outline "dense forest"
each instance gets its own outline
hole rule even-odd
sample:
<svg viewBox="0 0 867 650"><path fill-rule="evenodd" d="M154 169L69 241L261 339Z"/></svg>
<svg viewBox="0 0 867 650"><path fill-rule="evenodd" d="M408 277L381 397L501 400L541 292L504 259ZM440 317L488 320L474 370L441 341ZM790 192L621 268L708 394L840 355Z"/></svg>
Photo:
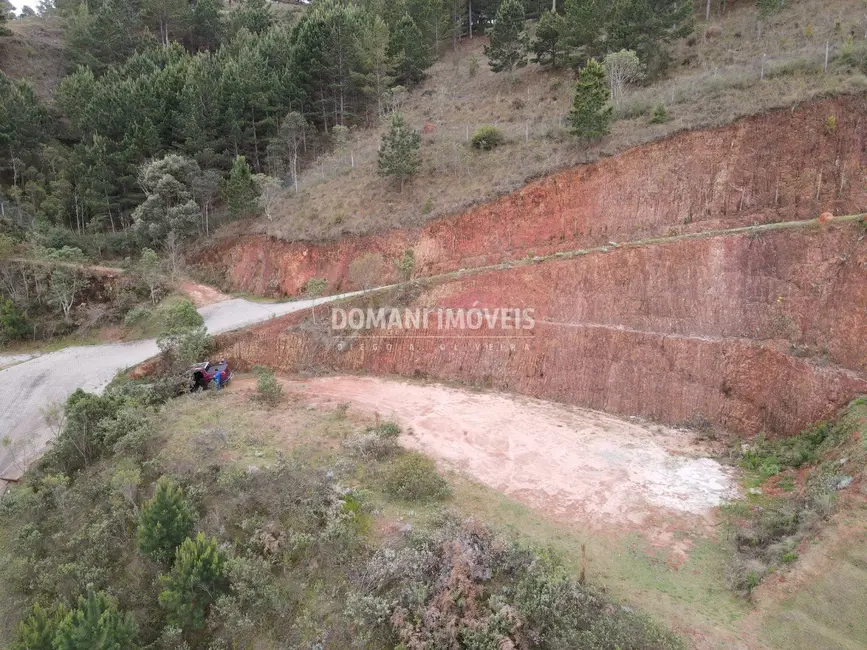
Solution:
<svg viewBox="0 0 867 650"><path fill-rule="evenodd" d="M63 20L69 74L62 81L51 106L41 102L28 84L0 75L0 177L6 227L51 236L48 246L89 246L70 234L101 237L98 253L123 256L146 244L162 249L169 231L181 240L208 229L207 215L214 203L226 200L233 212L247 214L256 208L250 200L265 187L277 188L290 181L304 160L333 145L347 127L372 125L399 108L402 94L420 81L438 53L452 46L469 31L489 31L493 23L491 65L507 71L527 60L531 48L546 63L580 66L590 57L621 49L635 50L650 70L663 67L662 43L689 24L693 5L679 0L620 0L612 5L594 0L566 0L552 14L546 1L382 0L319 0L299 11L279 11L267 0L246 0L225 8L220 0L136 0L59 0L43 4L41 13ZM534 43L528 41L524 21L542 15L543 24ZM145 174L144 165L170 155L178 156ZM160 227L150 227L168 212L173 212ZM267 175L256 184L249 176Z"/></svg>

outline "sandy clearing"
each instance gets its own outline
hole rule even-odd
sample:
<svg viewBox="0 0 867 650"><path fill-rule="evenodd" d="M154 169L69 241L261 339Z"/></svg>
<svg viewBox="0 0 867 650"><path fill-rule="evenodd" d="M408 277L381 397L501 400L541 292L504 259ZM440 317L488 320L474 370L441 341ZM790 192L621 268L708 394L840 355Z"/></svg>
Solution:
<svg viewBox="0 0 867 650"><path fill-rule="evenodd" d="M737 495L736 472L703 455L707 450L695 444L691 432L619 418L604 413L507 394L469 391L436 384L423 385L379 378L342 376L285 382L288 389L313 403L334 405L343 402L397 421L409 432L403 442L465 472L485 484L534 507L568 519L607 524L642 525L665 514L710 520L714 507Z"/></svg>
<svg viewBox="0 0 867 650"><path fill-rule="evenodd" d="M186 281L181 284L181 291L186 294L197 308L199 308L225 301L230 300L230 296L227 295L214 288L191 281Z"/></svg>

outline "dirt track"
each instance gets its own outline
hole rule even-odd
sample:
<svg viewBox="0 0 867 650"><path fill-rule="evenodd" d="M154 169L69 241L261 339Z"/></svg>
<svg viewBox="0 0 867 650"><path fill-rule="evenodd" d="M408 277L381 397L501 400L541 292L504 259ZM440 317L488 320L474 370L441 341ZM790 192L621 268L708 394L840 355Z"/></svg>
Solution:
<svg viewBox="0 0 867 650"><path fill-rule="evenodd" d="M53 353L45 354L0 370L0 438L4 443L0 450L0 477L13 478L19 477L28 462L42 454L53 434L44 421L43 410L54 403L63 401L78 388L99 392L110 382L117 372L146 360L159 352L154 339L134 342L66 348ZM240 299L226 300L199 309L210 332L214 334L240 328L281 315L309 308L314 305L344 298L347 294L323 298L283 303L263 304Z"/></svg>
<svg viewBox="0 0 867 650"><path fill-rule="evenodd" d="M408 433L403 443L436 457L476 479L531 506L561 517L599 523L639 525L660 514L708 517L712 509L737 493L734 472L701 454L708 452L696 443L692 432L614 417L607 414L514 395L472 391L435 384L420 384L366 377L346 376L286 382L287 388L313 403L335 405L342 402L399 422Z"/></svg>

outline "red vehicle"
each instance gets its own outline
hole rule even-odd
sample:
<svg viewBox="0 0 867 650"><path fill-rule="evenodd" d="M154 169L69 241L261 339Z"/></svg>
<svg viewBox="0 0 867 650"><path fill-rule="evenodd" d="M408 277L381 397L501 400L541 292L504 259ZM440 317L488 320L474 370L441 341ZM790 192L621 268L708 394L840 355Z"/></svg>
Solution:
<svg viewBox="0 0 867 650"><path fill-rule="evenodd" d="M211 386L212 382L217 383L217 389L228 384L233 375L226 360L222 360L216 363L207 361L194 365L190 370L191 386L191 390L206 390ZM220 373L220 381L216 382L218 373Z"/></svg>

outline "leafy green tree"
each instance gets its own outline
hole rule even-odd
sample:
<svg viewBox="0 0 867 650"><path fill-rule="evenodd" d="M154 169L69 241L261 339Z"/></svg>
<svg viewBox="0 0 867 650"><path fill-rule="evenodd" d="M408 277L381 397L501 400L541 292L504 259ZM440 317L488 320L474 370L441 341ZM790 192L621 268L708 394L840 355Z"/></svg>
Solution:
<svg viewBox="0 0 867 650"><path fill-rule="evenodd" d="M166 477L159 479L154 497L144 505L140 514L138 526L138 544L141 551L158 562L167 563L174 559L176 549L192 532L195 519L193 509L184 496L181 488L173 484L171 480Z"/></svg>
<svg viewBox="0 0 867 650"><path fill-rule="evenodd" d="M575 86L573 105L568 117L572 133L582 139L589 140L601 138L609 132L613 109L608 103L609 91L606 79L605 67L594 59L590 59L580 73L579 79Z"/></svg>
<svg viewBox="0 0 867 650"><path fill-rule="evenodd" d="M184 629L201 629L204 625L208 611L219 595L227 589L226 568L226 556L219 548L216 539L206 538L203 533L198 533L195 539L188 538L177 548L174 563L169 573L161 577L162 590L159 596L159 604L167 610L169 623Z"/></svg>
<svg viewBox="0 0 867 650"><path fill-rule="evenodd" d="M565 30L565 19L554 11L547 11L541 16L531 48L535 55L535 62L541 65L549 65L555 69L562 60L563 48L563 37Z"/></svg>
<svg viewBox="0 0 867 650"><path fill-rule="evenodd" d="M494 25L489 34L490 44L484 48L485 55L489 58L489 63L491 70L498 73L503 71L510 72L516 67L521 67L527 64L527 37L525 29L525 11L521 0L504 0L497 11Z"/></svg>
<svg viewBox="0 0 867 650"><path fill-rule="evenodd" d="M145 241L161 246L172 231L182 238L191 235L198 226L200 210L193 197L191 187L193 180L200 172L198 165L194 160L175 154L171 154L161 159L152 161L141 166L139 173L139 183L147 194L145 201L133 212L133 220L137 229Z"/></svg>
<svg viewBox="0 0 867 650"><path fill-rule="evenodd" d="M229 176L224 180L222 194L233 216L237 217L250 215L255 209L257 196L252 171L244 156L237 156L234 160Z"/></svg>
<svg viewBox="0 0 867 650"><path fill-rule="evenodd" d="M130 614L120 612L115 601L104 594L88 587L86 598L80 596L77 608L67 614L59 624L54 646L54 650L132 650L137 647L138 628Z"/></svg>
<svg viewBox="0 0 867 650"><path fill-rule="evenodd" d="M71 66L83 65L98 73L104 72L110 65L123 63L144 42L140 35L141 31L140 16L136 10L135 3L131 3L126 0L103 0L92 5L85 2L79 4L77 8L67 13L66 50Z"/></svg>
<svg viewBox="0 0 867 650"><path fill-rule="evenodd" d="M168 307L164 312L162 331L164 333L171 333L193 328L204 326L204 319L198 312L192 302L185 299L177 302Z"/></svg>
<svg viewBox="0 0 867 650"><path fill-rule="evenodd" d="M603 62L611 93L611 99L614 104L618 105L623 95L626 85L640 79L643 74L642 64L635 53L627 49L607 54Z"/></svg>
<svg viewBox="0 0 867 650"><path fill-rule="evenodd" d="M378 172L381 176L394 178L400 183L401 193L406 180L413 176L419 171L421 164L420 149L421 137L418 132L408 127L402 115L398 113L392 117L390 128L388 132L384 137L380 146L378 162Z"/></svg>
<svg viewBox="0 0 867 650"><path fill-rule="evenodd" d="M635 51L651 76L663 69L667 61L667 57L664 46L671 40L685 36L691 31L694 17L694 6L692 0L615 0L612 4L606 23L606 45L609 51L626 50Z"/></svg>
<svg viewBox="0 0 867 650"><path fill-rule="evenodd" d="M434 62L428 45L425 40L421 31L413 19L409 14L404 14L393 30L388 52L394 62L396 77L401 84L408 86L416 84L424 79L425 72Z"/></svg>
<svg viewBox="0 0 867 650"><path fill-rule="evenodd" d="M136 271L139 278L147 287L153 305L156 305L157 299L157 291L162 283L163 279L162 263L158 254L152 249L148 248L144 248L141 253L141 257L136 267Z"/></svg>
<svg viewBox="0 0 867 650"><path fill-rule="evenodd" d="M49 610L42 609L39 603L35 603L28 617L19 623L16 632L16 637L10 650L55 650L55 641L60 624L67 615L66 608L61 604Z"/></svg>

